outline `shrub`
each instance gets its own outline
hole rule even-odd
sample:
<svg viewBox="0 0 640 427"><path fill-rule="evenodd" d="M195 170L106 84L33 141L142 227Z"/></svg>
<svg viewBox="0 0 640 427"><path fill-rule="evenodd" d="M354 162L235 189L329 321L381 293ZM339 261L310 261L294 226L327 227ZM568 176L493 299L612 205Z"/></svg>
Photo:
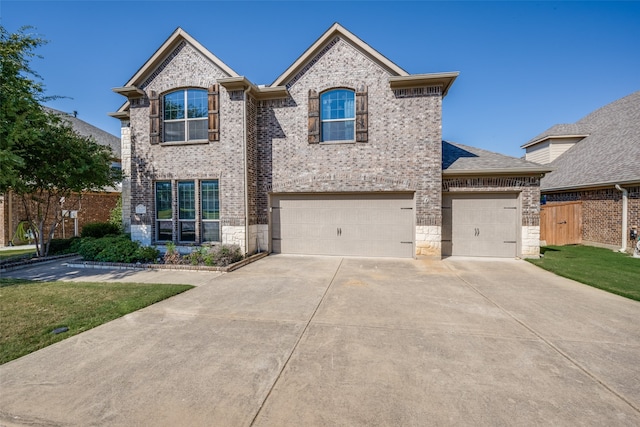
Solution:
<svg viewBox="0 0 640 427"><path fill-rule="evenodd" d="M140 246L137 250L135 255L137 260L141 262L155 262L160 256L160 252L157 248L150 246Z"/></svg>
<svg viewBox="0 0 640 427"><path fill-rule="evenodd" d="M96 255L95 260L101 262L112 262L131 263L136 261L135 255L138 248L139 248L139 244L123 237L106 237L98 239L103 246L103 249Z"/></svg>
<svg viewBox="0 0 640 427"><path fill-rule="evenodd" d="M230 245L222 244L224 245L216 246L211 248L211 252L214 265L222 267L228 266L228 265L239 261L243 259L243 256L240 249L239 245Z"/></svg>
<svg viewBox="0 0 640 427"><path fill-rule="evenodd" d="M80 237L73 237L68 239L52 239L49 244L49 255L58 255L72 253L78 251L73 249L76 243L80 241Z"/></svg>
<svg viewBox="0 0 640 427"><path fill-rule="evenodd" d="M109 236L97 239L92 237L83 238L78 246L77 252L86 260L90 261L130 263L141 262L153 262L158 258L159 252L156 248L140 246L139 242L131 241L127 236Z"/></svg>
<svg viewBox="0 0 640 427"><path fill-rule="evenodd" d="M120 228L116 225L112 223L106 222L96 222L94 223L89 223L83 226L81 234L81 238L91 237L96 238L100 238L111 235L120 235Z"/></svg>
<svg viewBox="0 0 640 427"><path fill-rule="evenodd" d="M92 237L81 238L80 244L78 245L77 252L86 260L91 261L95 261L96 256L101 252L104 247L100 240Z"/></svg>
<svg viewBox="0 0 640 427"><path fill-rule="evenodd" d="M165 264L182 264L182 258L176 247L177 246L173 243L170 242L166 244L166 251L163 257Z"/></svg>

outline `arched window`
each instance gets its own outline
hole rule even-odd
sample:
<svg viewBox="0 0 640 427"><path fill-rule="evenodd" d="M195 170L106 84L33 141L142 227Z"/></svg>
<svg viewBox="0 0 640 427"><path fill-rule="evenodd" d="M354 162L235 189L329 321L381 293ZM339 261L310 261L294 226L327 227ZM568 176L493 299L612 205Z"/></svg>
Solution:
<svg viewBox="0 0 640 427"><path fill-rule="evenodd" d="M336 89L321 93L320 100L321 141L325 142L330 141L355 141L355 92L347 89Z"/></svg>
<svg viewBox="0 0 640 427"><path fill-rule="evenodd" d="M170 142L207 140L208 135L208 116L207 91L200 89L183 89L166 94L163 98L163 142Z"/></svg>

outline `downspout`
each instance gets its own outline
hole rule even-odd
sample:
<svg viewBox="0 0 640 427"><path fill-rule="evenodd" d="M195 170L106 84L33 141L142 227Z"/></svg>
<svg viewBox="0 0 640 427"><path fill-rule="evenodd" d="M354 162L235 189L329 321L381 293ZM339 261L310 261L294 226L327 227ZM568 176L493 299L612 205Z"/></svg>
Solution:
<svg viewBox="0 0 640 427"><path fill-rule="evenodd" d="M248 245L249 241L249 223L248 200L248 170L247 163L248 159L247 138L247 94L251 88L249 84L243 92L243 99L244 103L243 110L243 149L244 185L244 200L245 222L245 255L249 254L249 249Z"/></svg>
<svg viewBox="0 0 640 427"><path fill-rule="evenodd" d="M622 192L622 244L620 252L626 252L627 248L627 226L628 204L628 191L620 186L621 185L616 184L615 187L617 190Z"/></svg>

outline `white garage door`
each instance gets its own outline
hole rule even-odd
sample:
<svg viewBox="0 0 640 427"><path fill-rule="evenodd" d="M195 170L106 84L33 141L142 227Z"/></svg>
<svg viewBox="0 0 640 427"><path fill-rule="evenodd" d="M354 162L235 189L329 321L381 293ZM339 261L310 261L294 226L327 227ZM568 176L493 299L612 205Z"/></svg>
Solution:
<svg viewBox="0 0 640 427"><path fill-rule="evenodd" d="M362 193L345 195L325 194L301 195L272 195L272 250L277 253L331 255L394 257L414 257L414 211L413 194L377 194Z"/></svg>
<svg viewBox="0 0 640 427"><path fill-rule="evenodd" d="M443 256L453 255L460 256L517 257L517 239L518 213L517 194L467 194L465 195L443 195L443 206L442 249Z"/></svg>

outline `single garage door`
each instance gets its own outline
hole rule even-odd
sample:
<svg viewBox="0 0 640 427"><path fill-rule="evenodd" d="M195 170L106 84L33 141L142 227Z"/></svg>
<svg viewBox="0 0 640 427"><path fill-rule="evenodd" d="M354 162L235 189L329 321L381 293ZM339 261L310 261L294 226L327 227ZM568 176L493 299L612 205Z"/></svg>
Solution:
<svg viewBox="0 0 640 427"><path fill-rule="evenodd" d="M465 194L463 195L443 195L443 205L442 252L443 256L453 255L460 256L517 257L518 202L517 194Z"/></svg>
<svg viewBox="0 0 640 427"><path fill-rule="evenodd" d="M359 193L355 194L272 195L272 250L277 253L386 257L414 257L414 209L413 194L397 194Z"/></svg>

